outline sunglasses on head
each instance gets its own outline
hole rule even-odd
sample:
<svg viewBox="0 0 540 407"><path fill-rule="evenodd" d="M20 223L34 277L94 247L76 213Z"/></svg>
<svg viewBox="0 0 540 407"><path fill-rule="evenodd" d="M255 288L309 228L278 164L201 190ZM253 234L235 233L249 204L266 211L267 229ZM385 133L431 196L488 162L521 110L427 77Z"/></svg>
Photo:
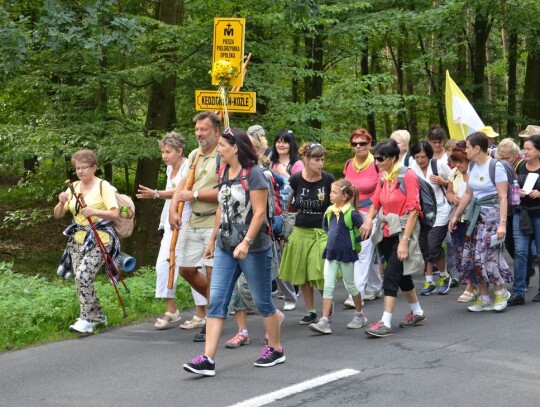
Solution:
<svg viewBox="0 0 540 407"><path fill-rule="evenodd" d="M309 143L308 149L310 149L318 146L322 147L323 146L319 143L311 143L310 145Z"/></svg>
<svg viewBox="0 0 540 407"><path fill-rule="evenodd" d="M374 159L378 162L382 162L388 157L379 156L375 156Z"/></svg>
<svg viewBox="0 0 540 407"><path fill-rule="evenodd" d="M230 127L228 127L225 129L224 130L222 134L225 135L229 135L233 137L235 136L231 128Z"/></svg>
<svg viewBox="0 0 540 407"><path fill-rule="evenodd" d="M362 142L352 142L350 143L352 147L356 147L360 146L361 147L365 147L371 143L364 141L360 141Z"/></svg>

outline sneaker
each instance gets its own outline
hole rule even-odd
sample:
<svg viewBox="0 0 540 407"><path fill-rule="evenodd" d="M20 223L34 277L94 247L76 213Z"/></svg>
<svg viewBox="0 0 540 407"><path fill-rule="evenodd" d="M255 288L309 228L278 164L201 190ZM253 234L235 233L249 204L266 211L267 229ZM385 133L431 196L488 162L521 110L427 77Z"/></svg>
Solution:
<svg viewBox="0 0 540 407"><path fill-rule="evenodd" d="M194 336L193 341L196 342L205 342L206 336L206 325L202 327L201 331Z"/></svg>
<svg viewBox="0 0 540 407"><path fill-rule="evenodd" d="M259 358L254 363L255 366L262 367L270 367L282 363L286 360L283 350L283 348L280 350L275 349L266 345L264 345Z"/></svg>
<svg viewBox="0 0 540 407"><path fill-rule="evenodd" d="M532 299L532 302L540 302L540 291L539 293L535 295Z"/></svg>
<svg viewBox="0 0 540 407"><path fill-rule="evenodd" d="M377 293L370 293L366 292L362 298L366 301L372 301L376 299L377 299Z"/></svg>
<svg viewBox="0 0 540 407"><path fill-rule="evenodd" d="M69 330L73 332L80 333L93 333L93 328L94 328L100 323L96 322L92 322L84 319L78 318L74 324L69 326Z"/></svg>
<svg viewBox="0 0 540 407"><path fill-rule="evenodd" d="M204 376L215 376L215 363L211 363L205 355L201 354L200 356L194 359L189 363L183 364L183 369L188 372Z"/></svg>
<svg viewBox="0 0 540 407"><path fill-rule="evenodd" d="M242 334L241 331L237 332L235 336L225 343L225 347L228 348L235 349L233 348L238 348L241 346L250 344L250 340L248 335L246 335Z"/></svg>
<svg viewBox="0 0 540 407"><path fill-rule="evenodd" d="M206 323L206 318L202 318L197 316L198 315L194 315L192 319L186 321L179 326L179 328L184 329L193 329L202 328Z"/></svg>
<svg viewBox="0 0 540 407"><path fill-rule="evenodd" d="M355 315L351 321L347 326L348 329L358 329L363 327L366 326L368 321L363 312L361 312L360 315Z"/></svg>
<svg viewBox="0 0 540 407"><path fill-rule="evenodd" d="M311 323L308 328L312 331L323 334L331 334L332 332L329 321L328 319L323 317L316 323Z"/></svg>
<svg viewBox="0 0 540 407"><path fill-rule="evenodd" d="M505 310L507 306L509 300L511 296L510 292L507 289L503 294L499 294L495 293L495 302L494 300L493 310L497 312L501 312Z"/></svg>
<svg viewBox="0 0 540 407"><path fill-rule="evenodd" d="M318 318L317 319L317 314L313 312L310 312L302 318L299 322L300 325L309 325L309 324L317 322Z"/></svg>
<svg viewBox="0 0 540 407"><path fill-rule="evenodd" d="M382 321L378 321L378 322L373 323L365 330L365 334L377 337L384 337L391 336L392 332L391 328L386 326Z"/></svg>
<svg viewBox="0 0 540 407"><path fill-rule="evenodd" d="M435 284L426 280L424 283L423 289L420 291L420 295L424 295L426 296L431 294L435 292L437 288Z"/></svg>
<svg viewBox="0 0 540 407"><path fill-rule="evenodd" d="M459 287L460 286L460 282L459 278L455 278L455 277L451 279L450 289L451 288Z"/></svg>
<svg viewBox="0 0 540 407"><path fill-rule="evenodd" d="M477 297L479 298L474 302L474 304L468 307L468 311L472 312L491 311L493 310L493 302L485 303L483 302L481 297Z"/></svg>
<svg viewBox="0 0 540 407"><path fill-rule="evenodd" d="M426 319L425 313L424 315L418 315L411 312L405 316L403 320L399 324L399 326L403 328L407 327L411 327L419 325L421 325Z"/></svg>
<svg viewBox="0 0 540 407"><path fill-rule="evenodd" d="M450 288L451 283L451 279L452 280L450 276L445 276L447 277L440 277L438 283L437 294L442 295L447 294Z"/></svg>
<svg viewBox="0 0 540 407"><path fill-rule="evenodd" d="M525 304L525 298L514 293L515 294L512 294L507 303L508 306L523 305Z"/></svg>
<svg viewBox="0 0 540 407"><path fill-rule="evenodd" d="M284 311L291 311L296 309L296 302L291 302L285 301L283 308Z"/></svg>
<svg viewBox="0 0 540 407"><path fill-rule="evenodd" d="M284 299L285 298L283 293L279 293L278 298L279 299Z"/></svg>
<svg viewBox="0 0 540 407"><path fill-rule="evenodd" d="M343 305L347 308L352 309L356 308L353 300L351 296L349 296L345 301Z"/></svg>

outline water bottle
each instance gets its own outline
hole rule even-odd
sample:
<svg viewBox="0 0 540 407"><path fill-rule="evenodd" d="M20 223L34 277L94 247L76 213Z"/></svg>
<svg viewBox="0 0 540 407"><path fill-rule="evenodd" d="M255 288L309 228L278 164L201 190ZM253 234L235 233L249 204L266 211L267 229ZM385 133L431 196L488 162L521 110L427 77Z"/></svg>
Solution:
<svg viewBox="0 0 540 407"><path fill-rule="evenodd" d="M129 217L129 208L126 206L122 206L120 214L120 217L125 218L123 219L128 219Z"/></svg>
<svg viewBox="0 0 540 407"><path fill-rule="evenodd" d="M512 184L510 187L510 204L516 206L520 204L520 188L517 180L513 180Z"/></svg>

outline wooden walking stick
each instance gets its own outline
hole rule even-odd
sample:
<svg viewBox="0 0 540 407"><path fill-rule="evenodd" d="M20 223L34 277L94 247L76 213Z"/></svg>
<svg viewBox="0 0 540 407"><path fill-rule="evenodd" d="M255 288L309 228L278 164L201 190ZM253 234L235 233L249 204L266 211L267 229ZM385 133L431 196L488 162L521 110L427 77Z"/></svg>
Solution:
<svg viewBox="0 0 540 407"><path fill-rule="evenodd" d="M178 238L179 233L179 229L174 229L172 235L170 247L169 260L170 265L169 268L169 275L167 287L169 290L173 288L174 281L175 267L175 263L176 255L175 250ZM188 174L184 189L190 191L192 190L195 179L195 173L197 164L199 159L201 155L199 151L197 151L195 158L192 164L190 165ZM184 201L178 201L177 212L181 219L185 203Z"/></svg>
<svg viewBox="0 0 540 407"><path fill-rule="evenodd" d="M113 259L104 245L92 220L90 216L86 218L88 221L97 243L104 261L105 270L106 270L109 278L115 290L121 307L123 312L123 318L127 317L125 307L118 289L117 283L113 271L118 276L127 293L131 293L124 281L121 273L118 269ZM70 180L66 180L65 182L68 186L73 196L76 200L81 209L87 206L82 195L75 192L74 185Z"/></svg>

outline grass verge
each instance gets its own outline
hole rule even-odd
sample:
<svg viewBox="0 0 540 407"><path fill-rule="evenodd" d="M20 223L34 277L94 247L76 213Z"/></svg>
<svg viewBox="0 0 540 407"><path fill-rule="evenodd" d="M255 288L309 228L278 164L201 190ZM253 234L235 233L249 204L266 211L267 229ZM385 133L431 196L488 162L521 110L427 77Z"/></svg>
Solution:
<svg viewBox="0 0 540 407"><path fill-rule="evenodd" d="M19 349L27 346L40 344L77 337L76 334L69 332L68 328L79 315L79 304L77 299L74 280L59 280L51 282L41 276L29 277L12 272L12 263L0 262L0 334L0 352ZM108 320L108 327L118 326L140 321L164 313L164 305L162 301L155 298L155 270L151 267L144 267L131 274L125 281L131 292L128 295L120 284L119 288L128 316L124 319L114 289L105 276L101 273L95 284L95 289ZM177 303L180 310L194 307L189 284L180 279L177 290Z"/></svg>

